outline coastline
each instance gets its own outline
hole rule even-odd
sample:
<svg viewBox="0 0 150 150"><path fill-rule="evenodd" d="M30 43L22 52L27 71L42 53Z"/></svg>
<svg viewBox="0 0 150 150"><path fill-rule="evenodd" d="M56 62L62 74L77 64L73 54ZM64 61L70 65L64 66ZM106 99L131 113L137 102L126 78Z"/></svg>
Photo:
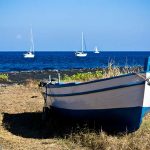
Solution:
<svg viewBox="0 0 150 150"><path fill-rule="evenodd" d="M60 70L46 70L30 71L17 71L7 72L3 73L5 72L0 73L1 74L8 74L9 78L9 81L0 81L0 83L9 84L13 84L15 83L20 84L25 83L27 79L35 80L39 80L39 81L41 80L48 79L50 74L52 78L57 78L58 76L58 74L59 72L62 78L64 75L72 76L71 75L78 73L95 72L95 71L100 70L100 71L104 69L100 68L97 68L95 69L76 69Z"/></svg>
<svg viewBox="0 0 150 150"><path fill-rule="evenodd" d="M28 71L20 71L4 72L0 72L0 74L8 74L9 80L7 81L0 81L0 84L21 84L25 83L28 79L40 81L43 80L47 80L49 79L49 75L51 75L51 78L58 78L58 74L59 72L62 79L64 76L65 75L71 76L78 73L82 73L93 72L91 73L98 71L106 71L108 70L108 66L107 68L96 68L80 69L75 69L59 70L44 70ZM129 73L134 72L138 72L143 71L143 67L141 66L136 66L132 67L118 67L118 68L122 73L124 70L128 70Z"/></svg>

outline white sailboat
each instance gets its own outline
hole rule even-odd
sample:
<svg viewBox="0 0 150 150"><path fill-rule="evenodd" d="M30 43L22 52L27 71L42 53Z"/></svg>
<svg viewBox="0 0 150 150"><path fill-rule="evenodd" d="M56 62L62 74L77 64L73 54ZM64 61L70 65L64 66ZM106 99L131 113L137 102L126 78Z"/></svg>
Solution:
<svg viewBox="0 0 150 150"><path fill-rule="evenodd" d="M99 49L98 51L97 45L94 49L95 50L94 53L99 53Z"/></svg>
<svg viewBox="0 0 150 150"><path fill-rule="evenodd" d="M84 37L83 32L82 31L82 51L77 51L75 52L75 56L80 57L86 57L87 55L87 53L83 52L84 48L85 48Z"/></svg>
<svg viewBox="0 0 150 150"><path fill-rule="evenodd" d="M34 56L34 43L33 38L32 27L30 33L31 31L31 45L30 50L26 53L24 54L24 58L34 58L35 54Z"/></svg>

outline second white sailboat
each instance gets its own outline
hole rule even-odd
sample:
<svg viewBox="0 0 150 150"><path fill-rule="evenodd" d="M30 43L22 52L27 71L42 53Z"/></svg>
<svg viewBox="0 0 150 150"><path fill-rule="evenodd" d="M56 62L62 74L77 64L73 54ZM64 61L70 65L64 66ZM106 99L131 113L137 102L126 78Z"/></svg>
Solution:
<svg viewBox="0 0 150 150"><path fill-rule="evenodd" d="M98 47L97 49L97 45L94 49L94 53L98 53L97 54L99 53Z"/></svg>

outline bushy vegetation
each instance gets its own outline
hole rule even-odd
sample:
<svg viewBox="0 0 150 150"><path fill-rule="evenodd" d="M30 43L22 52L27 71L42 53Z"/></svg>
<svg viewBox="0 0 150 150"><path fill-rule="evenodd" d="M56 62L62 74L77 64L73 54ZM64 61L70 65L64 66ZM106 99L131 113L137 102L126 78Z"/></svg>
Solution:
<svg viewBox="0 0 150 150"><path fill-rule="evenodd" d="M94 71L96 72L91 72L81 73L77 73L71 76L65 75L64 74L63 81L69 82L70 81L86 81L94 79L98 79L103 77L103 72L101 71Z"/></svg>
<svg viewBox="0 0 150 150"><path fill-rule="evenodd" d="M9 76L7 75L9 74L0 74L0 81L8 81Z"/></svg>

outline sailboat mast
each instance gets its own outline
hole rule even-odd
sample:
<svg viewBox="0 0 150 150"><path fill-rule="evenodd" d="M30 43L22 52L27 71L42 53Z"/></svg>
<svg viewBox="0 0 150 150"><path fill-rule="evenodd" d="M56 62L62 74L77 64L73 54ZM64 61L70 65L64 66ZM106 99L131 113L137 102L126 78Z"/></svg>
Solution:
<svg viewBox="0 0 150 150"><path fill-rule="evenodd" d="M84 42L83 35L83 31L82 33L82 51L83 53Z"/></svg>
<svg viewBox="0 0 150 150"><path fill-rule="evenodd" d="M34 52L34 47L33 36L32 27L31 29L31 40L32 48L32 52Z"/></svg>
<svg viewBox="0 0 150 150"><path fill-rule="evenodd" d="M95 49L96 53L98 51L97 47L96 45Z"/></svg>

